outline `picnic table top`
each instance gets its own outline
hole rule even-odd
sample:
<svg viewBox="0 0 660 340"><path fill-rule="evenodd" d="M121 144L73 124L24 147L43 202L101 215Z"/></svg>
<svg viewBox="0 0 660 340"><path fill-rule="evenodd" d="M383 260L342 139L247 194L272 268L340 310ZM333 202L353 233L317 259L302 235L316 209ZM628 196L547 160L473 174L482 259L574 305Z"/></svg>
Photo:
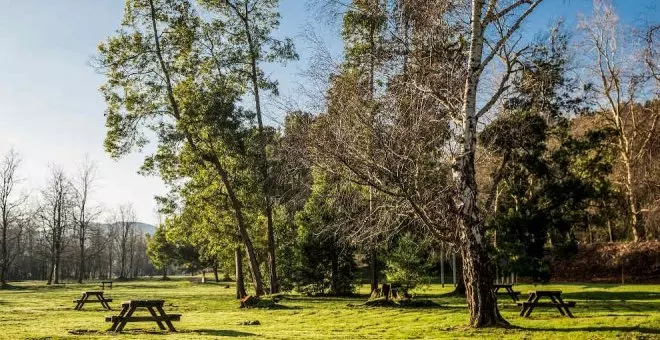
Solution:
<svg viewBox="0 0 660 340"><path fill-rule="evenodd" d="M535 291L531 291L530 294L543 295L553 295L553 296L562 294L562 291L558 290L537 290Z"/></svg>
<svg viewBox="0 0 660 340"><path fill-rule="evenodd" d="M512 284L493 284L492 287L497 287L502 288L511 287L514 285Z"/></svg>
<svg viewBox="0 0 660 340"><path fill-rule="evenodd" d="M113 283L113 281L99 281L102 283Z"/></svg>
<svg viewBox="0 0 660 340"><path fill-rule="evenodd" d="M126 305L130 306L141 307L148 307L163 306L165 301L163 300L128 300L130 301L126 301L122 302L122 306Z"/></svg>
<svg viewBox="0 0 660 340"><path fill-rule="evenodd" d="M103 295L104 293L104 291L83 291L82 294L93 295Z"/></svg>

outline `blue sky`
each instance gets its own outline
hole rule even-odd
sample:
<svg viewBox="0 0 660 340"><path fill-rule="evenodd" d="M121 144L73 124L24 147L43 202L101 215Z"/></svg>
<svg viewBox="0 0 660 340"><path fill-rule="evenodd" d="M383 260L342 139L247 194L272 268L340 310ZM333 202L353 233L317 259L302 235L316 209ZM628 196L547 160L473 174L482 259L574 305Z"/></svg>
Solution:
<svg viewBox="0 0 660 340"><path fill-rule="evenodd" d="M117 161L112 160L103 152L104 126L104 104L97 90L104 79L88 65L98 43L118 28L123 9L123 0L0 0L0 154L13 147L24 157L21 175L25 180L24 187L35 196L47 177L50 165L56 165L73 174L86 155L98 164L100 178L94 199L109 210L123 203L132 203L140 220L149 223L157 223L153 196L164 192L165 188L159 178L143 177L135 173L142 161L142 155L134 154ZM314 14L307 11L306 0L281 0L282 25L277 35L294 37L302 60L281 67L267 66L270 76L280 81L282 96L295 96L310 55L308 47L299 35L311 25L326 41L332 51L339 56L342 47L337 28L321 23ZM535 33L545 28L556 19L564 18L569 28L575 26L577 12L589 14L592 4L591 0L546 0L524 26L527 33ZM621 0L614 2L623 21L629 23L660 20L660 0ZM282 113L272 104L268 114L276 120Z"/></svg>

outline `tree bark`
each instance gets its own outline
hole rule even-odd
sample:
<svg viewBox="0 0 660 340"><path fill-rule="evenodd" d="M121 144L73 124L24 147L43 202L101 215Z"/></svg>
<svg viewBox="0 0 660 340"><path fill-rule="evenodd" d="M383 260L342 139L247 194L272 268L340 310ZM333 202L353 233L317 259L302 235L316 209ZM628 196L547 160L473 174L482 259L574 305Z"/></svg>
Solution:
<svg viewBox="0 0 660 340"><path fill-rule="evenodd" d="M339 274L338 253L336 248L333 244L331 256L331 289L332 293L336 295L336 294L340 293L339 290Z"/></svg>
<svg viewBox="0 0 660 340"><path fill-rule="evenodd" d="M3 207L3 215L2 238L2 258L0 264L0 288L4 288L7 287L6 276L7 269L8 265L8 258L7 239L7 235L8 223L6 215L4 213L5 207Z"/></svg>
<svg viewBox="0 0 660 340"><path fill-rule="evenodd" d="M81 284L83 283L85 267L85 258L84 245L84 241L80 242L80 255L79 270L77 283Z"/></svg>
<svg viewBox="0 0 660 340"><path fill-rule="evenodd" d="M457 279L455 288L452 294L459 296L465 297L466 295L466 289L464 277L463 272L463 260L460 256L457 262Z"/></svg>
<svg viewBox="0 0 660 340"><path fill-rule="evenodd" d="M481 15L485 4L485 0L474 0L472 4L470 45L467 69L468 73L464 89L462 113L462 134L460 142L459 154L454 158L453 173L457 187L457 203L459 236L461 243L461 252L463 260L463 274L465 283L467 303L470 315L470 325L474 327L481 327L497 325L508 325L499 312L494 294L491 289L494 277L488 255L484 226L477 203L477 188L475 168L475 157L477 142L477 90L482 68L482 57L484 41Z"/></svg>
<svg viewBox="0 0 660 340"><path fill-rule="evenodd" d="M236 295L237 299L240 299L247 295L245 289L243 273L242 262L242 255L241 251L240 246L237 246L235 250L235 256L236 278L235 276L236 282Z"/></svg>
<svg viewBox="0 0 660 340"><path fill-rule="evenodd" d="M377 260L376 251L377 250L373 249L370 252L370 268L371 276L370 274L371 289L371 293L375 292L378 288L379 284L378 275Z"/></svg>

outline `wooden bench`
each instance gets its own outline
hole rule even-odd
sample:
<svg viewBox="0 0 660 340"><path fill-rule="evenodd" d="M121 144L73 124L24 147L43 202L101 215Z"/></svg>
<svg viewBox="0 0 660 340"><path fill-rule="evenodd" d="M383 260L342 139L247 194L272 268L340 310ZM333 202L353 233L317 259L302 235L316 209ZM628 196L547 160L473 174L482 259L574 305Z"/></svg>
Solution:
<svg viewBox="0 0 660 340"><path fill-rule="evenodd" d="M171 321L180 321L181 315L179 314L166 314L163 308L164 300L131 300L122 303L122 309L118 316L110 316L105 318L106 322L113 322L110 331L117 332L121 332L128 322L155 322L161 330L166 330L165 325L167 325L167 329L172 332L177 332ZM144 308L148 310L151 316L133 316L133 314L137 308Z"/></svg>
<svg viewBox="0 0 660 340"><path fill-rule="evenodd" d="M101 287L103 291L105 288L106 283L109 287L109 289L112 289L113 283L113 281L101 281L100 283L100 287Z"/></svg>
<svg viewBox="0 0 660 340"><path fill-rule="evenodd" d="M113 301L112 299L104 297L104 291L86 291L82 292L82 296L78 299L74 299L73 301L76 305L75 310L82 310L83 306L87 303L100 303L104 309L111 310L109 303ZM90 299L93 295L97 299Z"/></svg>
<svg viewBox="0 0 660 340"><path fill-rule="evenodd" d="M576 302L571 301L565 302L561 296L562 291L535 291L531 292L527 301L516 304L521 307L520 316L529 317L534 309L537 307L549 307L556 308L562 316L568 316L572 318L574 317L569 308L572 308L576 306ZM549 299L553 302L538 302L543 297L551 298Z"/></svg>

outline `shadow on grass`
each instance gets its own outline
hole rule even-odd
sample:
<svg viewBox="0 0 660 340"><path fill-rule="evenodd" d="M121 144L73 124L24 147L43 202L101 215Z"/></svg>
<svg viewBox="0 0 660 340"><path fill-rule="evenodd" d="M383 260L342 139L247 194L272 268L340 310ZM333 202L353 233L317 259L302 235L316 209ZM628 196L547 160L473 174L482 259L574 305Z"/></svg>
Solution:
<svg viewBox="0 0 660 340"><path fill-rule="evenodd" d="M561 295L566 299L591 300L616 300L620 301L633 300L660 300L660 292L640 291L616 292L592 292L575 292L565 293Z"/></svg>
<svg viewBox="0 0 660 340"><path fill-rule="evenodd" d="M6 286L0 287L0 291L15 291L26 290L29 288L22 286L13 285L9 284L4 285Z"/></svg>
<svg viewBox="0 0 660 340"><path fill-rule="evenodd" d="M638 332L644 334L660 334L660 328L639 327L633 326L628 327L624 326L606 327L608 326L594 327L587 327L565 328L533 328L515 327L514 325L513 329L535 332L562 332L566 333L571 332L626 332L624 333L633 332Z"/></svg>
<svg viewBox="0 0 660 340"><path fill-rule="evenodd" d="M576 307L570 309L577 316L591 317L612 316L649 316L646 314L641 314L645 312L652 312L657 311L660 307L660 303L630 302L613 301L613 300L608 301L602 300L599 301L594 300L590 301L577 301ZM499 305L500 310L511 312L519 312L521 308L512 303L503 303ZM552 307L544 307L535 309L535 311L547 311L554 312L557 310ZM636 312L633 314L629 314L632 312Z"/></svg>
<svg viewBox="0 0 660 340"><path fill-rule="evenodd" d="M223 330L203 329L199 329L197 330L193 330L189 333L195 333L201 335L215 336L234 337L244 337L257 336L257 334L251 333L232 330Z"/></svg>

